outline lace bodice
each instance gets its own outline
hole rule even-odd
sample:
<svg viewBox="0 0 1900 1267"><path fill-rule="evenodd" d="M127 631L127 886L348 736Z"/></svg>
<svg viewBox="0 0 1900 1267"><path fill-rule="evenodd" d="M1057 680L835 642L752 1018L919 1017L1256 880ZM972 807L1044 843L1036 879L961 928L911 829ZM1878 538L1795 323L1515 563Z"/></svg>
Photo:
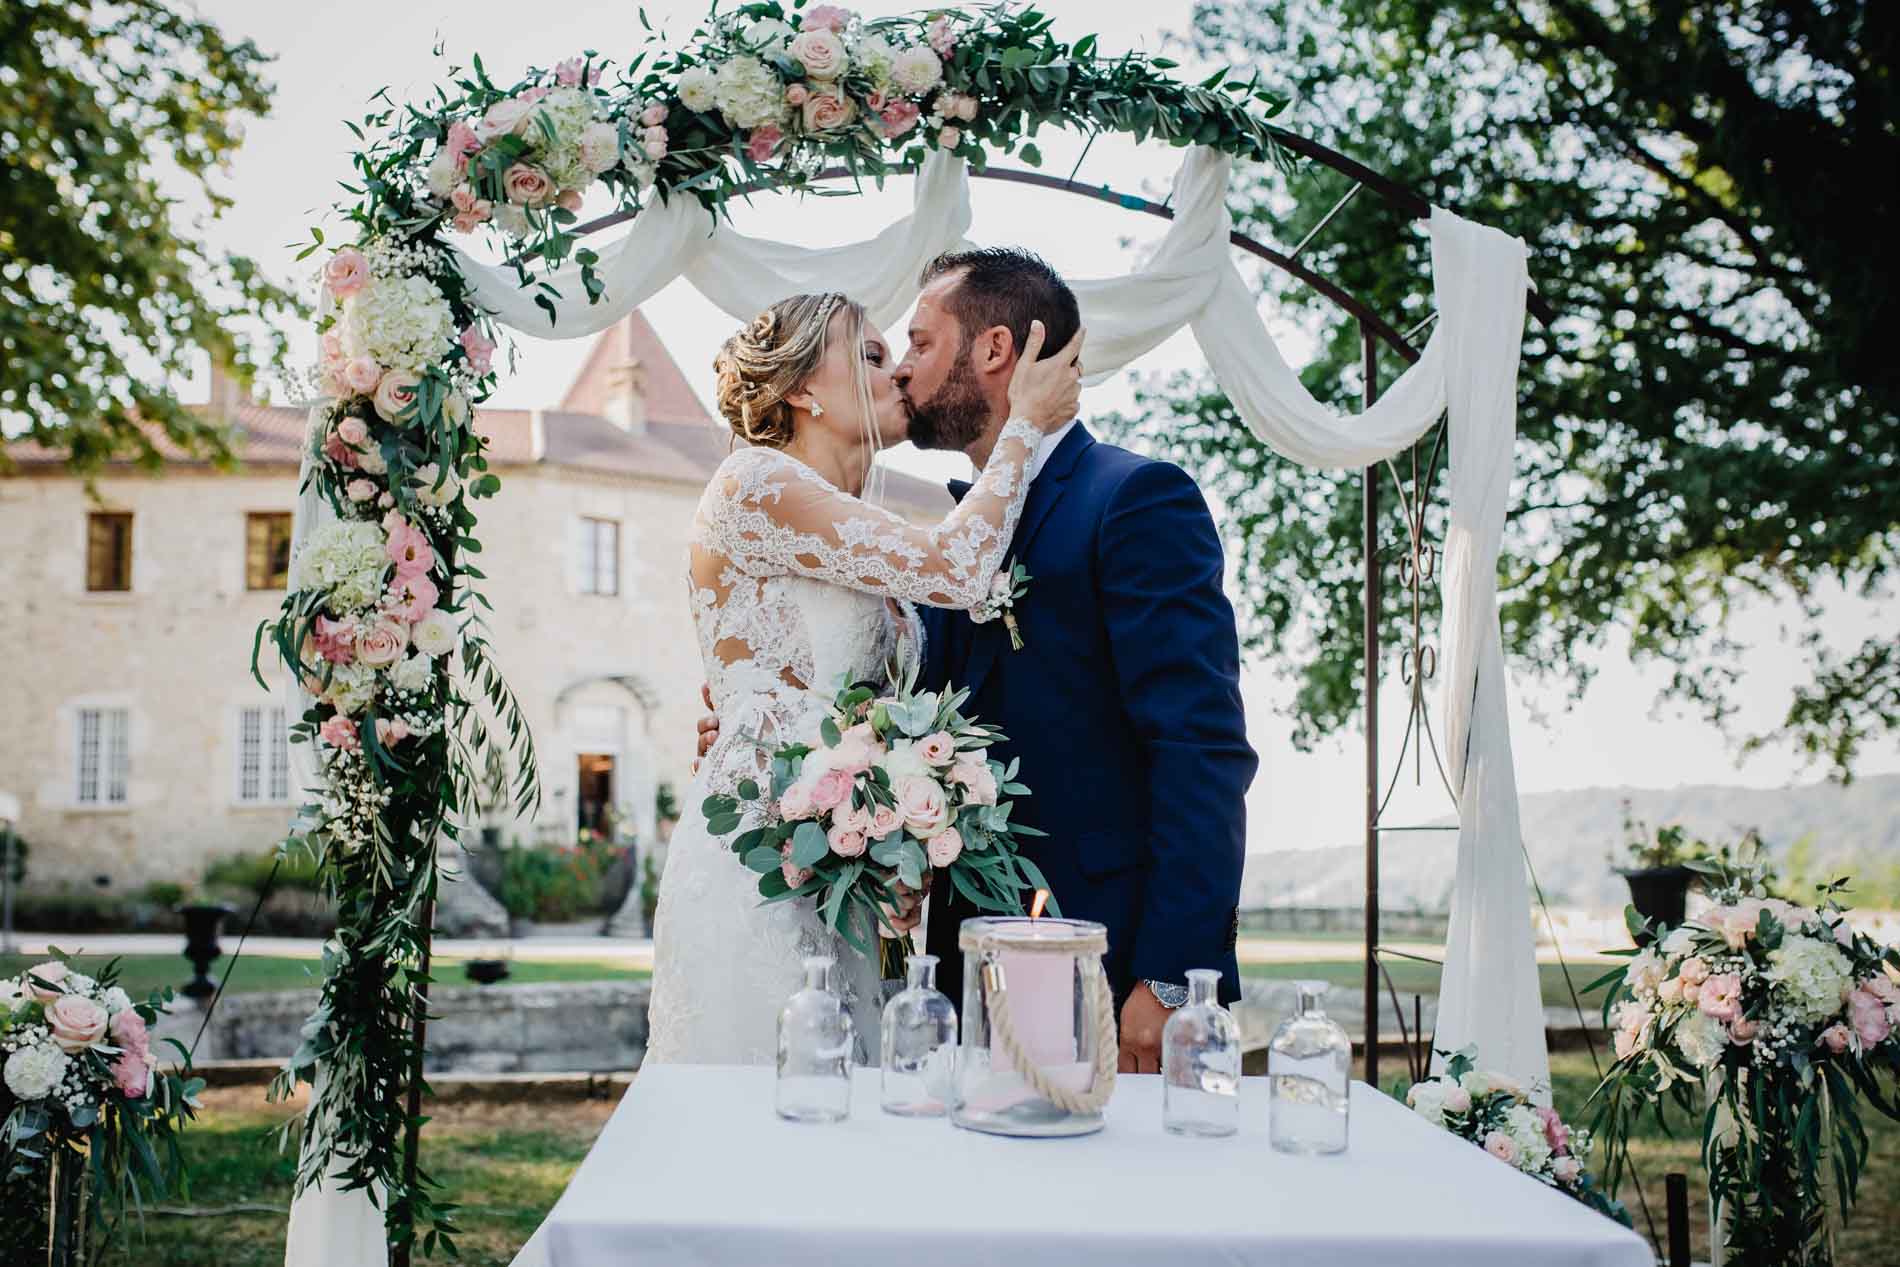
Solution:
<svg viewBox="0 0 1900 1267"><path fill-rule="evenodd" d="M920 653L920 630L913 604L970 609L984 600L1014 533L1028 487L1027 471L1042 437L1031 422L1010 420L978 481L960 505L938 525L922 527L843 492L810 467L778 449L746 448L729 455L709 482L695 518L691 549L692 609L704 665L721 725L721 742L707 758L709 791L726 791L761 768L760 745L796 735L811 710L846 677L877 677L888 664L909 665Z"/></svg>

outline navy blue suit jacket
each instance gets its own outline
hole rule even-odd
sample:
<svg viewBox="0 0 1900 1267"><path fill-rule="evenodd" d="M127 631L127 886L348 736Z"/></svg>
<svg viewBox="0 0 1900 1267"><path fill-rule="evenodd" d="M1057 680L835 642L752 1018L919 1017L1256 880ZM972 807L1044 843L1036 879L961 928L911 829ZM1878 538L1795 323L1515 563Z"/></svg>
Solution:
<svg viewBox="0 0 1900 1267"><path fill-rule="evenodd" d="M1181 983L1191 968L1219 968L1225 1002L1239 997L1234 933L1245 846L1244 796L1258 765L1244 733L1235 617L1222 589L1223 560L1219 539L1199 489L1182 469L1094 440L1079 424L1062 441L1032 484L1010 553L1034 578L1014 611L1026 646L1013 652L1001 620L977 625L965 613L927 609L924 683L970 688L966 712L1008 734L998 759L1021 758L1019 777L1034 793L1020 800L1013 818L1050 834L1026 840L1026 853L1041 867L1065 916L1102 922L1108 930L1107 971L1119 1001L1142 979ZM962 1008L957 927L974 909L947 884L933 885L928 949L941 958L940 987Z"/></svg>

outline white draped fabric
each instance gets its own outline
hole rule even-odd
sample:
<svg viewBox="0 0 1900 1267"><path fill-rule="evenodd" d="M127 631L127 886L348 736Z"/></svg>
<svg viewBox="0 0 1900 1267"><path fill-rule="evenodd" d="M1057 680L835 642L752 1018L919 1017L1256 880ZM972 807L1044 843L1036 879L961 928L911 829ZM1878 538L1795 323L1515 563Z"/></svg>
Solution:
<svg viewBox="0 0 1900 1267"><path fill-rule="evenodd" d="M1362 414L1341 414L1311 397L1268 333L1231 256L1226 202L1231 160L1212 150L1193 148L1176 176L1173 222L1146 264L1125 276L1073 282L1089 332L1085 361L1097 383L1189 326L1213 373L1252 432L1280 455L1311 468L1361 468L1400 452L1446 415L1449 433L1451 521L1442 569L1448 774L1460 800L1458 863L1437 1027L1439 1047L1477 1046L1483 1064L1529 1084L1548 1080L1548 1067L1511 751L1496 593L1496 563L1511 478L1518 360L1528 278L1523 242L1436 208L1430 220L1438 324L1420 358ZM545 277L559 295L521 286L513 269L457 257L478 301L503 324L537 337L571 338L604 330L682 275L739 322L791 293L838 289L862 301L880 327L893 325L914 299L923 264L962 242L970 222L968 175L961 159L932 154L916 180L913 213L867 241L816 250L740 235L685 195L645 208L620 240L599 250L600 302L588 303L577 265ZM380 1222L380 1214L361 1193L325 1201L329 1217ZM299 1252L294 1233L286 1267L318 1261ZM555 319L534 302L539 293L554 303ZM380 1251L350 1267L380 1267Z"/></svg>

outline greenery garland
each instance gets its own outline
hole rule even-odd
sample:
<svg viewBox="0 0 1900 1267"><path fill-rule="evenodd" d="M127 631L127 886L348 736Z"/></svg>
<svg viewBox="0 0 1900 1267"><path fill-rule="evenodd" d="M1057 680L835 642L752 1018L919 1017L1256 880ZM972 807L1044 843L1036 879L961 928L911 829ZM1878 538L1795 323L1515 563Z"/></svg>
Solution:
<svg viewBox="0 0 1900 1267"><path fill-rule="evenodd" d="M338 208L356 239L338 250L315 228L304 258L324 250L319 328L323 341L305 487L335 513L301 543L281 613L259 629L251 664L258 681L265 644L300 676L314 701L292 727L292 742L317 744L323 780L283 847L309 850L338 912L338 932L325 954L322 998L273 1094L326 1073L305 1117L299 1190L320 1178L381 1194L391 1247L454 1250L453 1206L433 1200L427 1178L405 1171L405 1142L419 1126L402 1099L419 1070L438 841L454 838L478 804L479 770L500 753L512 760L514 812L528 817L539 805L533 743L525 719L482 638L472 501L498 491L472 411L494 391L496 334L446 246L452 234L500 231L520 281L555 320L554 289L540 275L572 259L590 300L602 297L595 252L578 244L582 194L601 188L621 212L636 213L653 198L693 197L717 216L731 197L760 182L803 189L832 164L874 181L946 149L981 167L992 152L1042 162L1033 138L1044 125L1208 147L1287 168L1291 161L1267 122L1286 102L1223 71L1195 85L1173 81L1166 58L1099 55L1092 35L1065 45L1037 10L1002 6L876 20L801 0L715 9L680 51L657 35L624 67L589 52L501 87L479 59L426 105L396 105L385 92L359 126L352 203Z"/></svg>

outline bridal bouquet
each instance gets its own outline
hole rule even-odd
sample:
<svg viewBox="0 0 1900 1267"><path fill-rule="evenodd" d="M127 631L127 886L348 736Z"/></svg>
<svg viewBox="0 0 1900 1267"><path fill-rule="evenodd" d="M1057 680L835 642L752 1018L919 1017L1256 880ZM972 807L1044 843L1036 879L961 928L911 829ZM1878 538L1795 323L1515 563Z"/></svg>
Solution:
<svg viewBox="0 0 1900 1267"><path fill-rule="evenodd" d="M1016 779L1016 764L991 761L986 753L1004 735L961 714L968 691L919 692L913 674L881 687L868 683L846 685L796 740L769 750L767 783L744 779L732 795L711 795L701 805L711 834L731 837L730 848L759 878L758 889L767 902L811 899L828 925L862 953L871 953L862 931L879 928L880 972L886 979L903 976L902 956L891 913L899 906L896 884L920 891L932 867L983 911L1022 912L1024 892L1048 888L1038 868L1020 853L1019 840L1044 834L1010 821L1014 803L1001 798L1030 794ZM747 817L756 825L738 831Z"/></svg>
<svg viewBox="0 0 1900 1267"><path fill-rule="evenodd" d="M149 1029L166 1010L162 994L136 1004L117 983L113 965L95 978L74 971L64 959L55 959L0 981L0 1171L10 1189L34 1178L56 1157L67 1181L53 1216L97 1217L108 1197L116 1210L129 1195L137 1203L165 1190L180 1164L176 1133L194 1114L203 1080L184 1075L159 1072ZM89 1171L93 1187L89 1211L71 1208L79 1191L71 1178Z"/></svg>
<svg viewBox="0 0 1900 1267"><path fill-rule="evenodd" d="M1492 1156L1627 1226L1632 1222L1624 1207L1598 1188L1583 1164L1592 1144L1589 1132L1568 1127L1553 1108L1531 1105L1523 1088L1503 1075L1476 1069L1473 1048L1448 1056L1444 1074L1411 1085L1405 1102L1423 1118L1480 1147Z"/></svg>
<svg viewBox="0 0 1900 1267"><path fill-rule="evenodd" d="M1629 1125L1646 1109L1660 1114L1668 1099L1694 1115L1696 1092L1705 1093L1702 1148L1713 1197L1727 1226L1730 1258L1739 1263L1831 1262L1829 1201L1848 1213L1869 1150L1858 1107L1862 1098L1889 1117L1900 1119L1891 1081L1900 1063L1900 953L1852 930L1836 897L1845 880L1822 889L1823 904L1810 908L1763 895L1756 871L1701 865L1718 904L1673 930L1648 928L1631 913L1633 930L1658 938L1603 981L1614 984L1604 1014L1614 1024L1617 1061L1596 1094L1613 1177L1626 1157Z"/></svg>

